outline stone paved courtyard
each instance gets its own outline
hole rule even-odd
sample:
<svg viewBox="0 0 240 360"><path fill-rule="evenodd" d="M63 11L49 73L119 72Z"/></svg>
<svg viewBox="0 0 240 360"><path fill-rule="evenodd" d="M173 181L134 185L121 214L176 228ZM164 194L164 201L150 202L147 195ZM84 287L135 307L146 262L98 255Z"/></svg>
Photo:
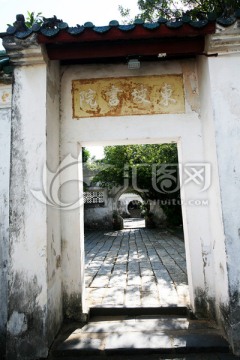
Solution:
<svg viewBox="0 0 240 360"><path fill-rule="evenodd" d="M138 228L136 229L126 229L119 231L94 231L86 232L85 237L85 264L86 268L85 275L86 296L89 307L148 307L171 306L185 306L189 303L184 242L177 237L166 231L162 231L158 229L152 229Z"/></svg>

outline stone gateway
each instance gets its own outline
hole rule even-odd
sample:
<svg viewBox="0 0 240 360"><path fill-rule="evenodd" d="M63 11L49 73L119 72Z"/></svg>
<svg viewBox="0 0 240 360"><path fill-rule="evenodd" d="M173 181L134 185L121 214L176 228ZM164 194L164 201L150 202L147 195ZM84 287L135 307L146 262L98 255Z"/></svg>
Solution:
<svg viewBox="0 0 240 360"><path fill-rule="evenodd" d="M32 28L26 28L23 17L17 17L22 26L11 26L1 36L6 52L1 54L0 67L0 142L1 164L0 199L0 326L1 352L9 359L31 359L46 358L52 343L65 319L84 320L88 313L85 296L84 273L84 243L82 147L96 145L159 144L177 143L179 163L188 171L188 182L183 176L181 192L183 220L191 311L197 315L214 320L223 331L234 353L240 356L240 231L239 214L240 192L240 164L239 159L240 137L240 30L238 17L226 27L219 21L138 23L130 25L119 25L115 20L105 27L97 27L90 23L72 28L56 18L49 19L42 25L34 24ZM141 65L136 69L128 68L127 64L133 53ZM10 65L14 74L9 74ZM205 177L207 168L210 175Z"/></svg>

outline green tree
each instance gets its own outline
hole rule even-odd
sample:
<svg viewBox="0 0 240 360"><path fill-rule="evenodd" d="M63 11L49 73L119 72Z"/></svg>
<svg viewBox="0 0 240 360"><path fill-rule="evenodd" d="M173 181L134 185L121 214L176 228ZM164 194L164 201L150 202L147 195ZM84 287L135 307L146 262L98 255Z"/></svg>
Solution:
<svg viewBox="0 0 240 360"><path fill-rule="evenodd" d="M228 17L233 15L235 11L240 9L240 0L182 0L178 2L171 0L138 0L139 14L137 14L135 18L140 18L146 21L156 21L159 17L172 18L178 18L184 15L188 15L193 19L201 19L205 17L209 13L214 13L218 16ZM119 6L120 12L123 18L129 18L130 14L130 10Z"/></svg>
<svg viewBox="0 0 240 360"><path fill-rule="evenodd" d="M94 182L99 184L104 187L111 188L114 186L127 186L140 193L146 203L150 200L161 201L161 204L167 216L168 221L176 225L181 223L181 207L179 203L180 199L180 192L178 186L178 179L177 175L171 182L170 178L161 178L162 182L158 184L158 179L157 172L162 164L178 164L177 148L175 144L164 144L160 145L156 144L150 145L150 144L145 145L108 146L104 148L104 159L90 165L95 172L97 173L93 179Z"/></svg>
<svg viewBox="0 0 240 360"><path fill-rule="evenodd" d="M83 147L82 150L82 159L83 163L84 163L88 162L91 156L90 151Z"/></svg>

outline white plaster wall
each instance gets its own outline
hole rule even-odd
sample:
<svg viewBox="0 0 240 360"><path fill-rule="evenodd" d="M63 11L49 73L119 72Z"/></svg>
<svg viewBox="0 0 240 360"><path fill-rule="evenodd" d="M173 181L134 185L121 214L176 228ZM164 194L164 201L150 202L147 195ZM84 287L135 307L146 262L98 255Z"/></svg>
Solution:
<svg viewBox="0 0 240 360"><path fill-rule="evenodd" d="M132 72L123 65L95 65L63 67L62 72L61 103L62 107L61 126L61 159L71 153L76 155L77 142L82 146L101 145L118 145L144 143L161 143L174 141L178 143L179 157L180 163L205 161L202 138L202 129L199 114L199 100L196 68L194 61L185 61L183 62L143 63L139 72ZM82 119L78 120L72 118L72 101L71 84L72 80L90 78L114 77L142 75L180 74L184 73L184 78L186 102L186 114L180 114L114 117ZM185 203L183 207L183 215L187 261L191 301L194 309L196 297L200 297L205 291L206 283L209 279L204 276L204 265L202 257L202 248L209 245L210 239L209 216L209 210L206 206L202 207L189 205L188 201L196 199L207 199L208 193L199 194L195 184L189 184L187 188L182 190L182 196ZM66 260L63 265L64 274L70 273L69 261L74 269L81 265L81 275L84 271L84 264L79 264L76 248L80 246L79 237L79 230L78 211L63 215L62 222L65 244L63 251ZM69 274L64 279L69 293L76 291L76 283L68 284ZM209 287L215 295L210 283ZM81 291L80 284L77 291Z"/></svg>
<svg viewBox="0 0 240 360"><path fill-rule="evenodd" d="M53 62L47 65L42 61L40 65L15 67L14 72L14 79L12 115L12 152L10 201L11 205L10 242L10 249L11 259L9 269L8 329L7 352L9 357L18 354L24 359L43 358L47 356L48 350L62 322L61 253L60 211L47 205L44 196L40 201L33 195L32 190L41 192L50 185L51 175L43 170L47 164L49 171L55 172L59 163L59 66L57 62Z"/></svg>
<svg viewBox="0 0 240 360"><path fill-rule="evenodd" d="M233 348L236 354L240 354L240 320L239 316L240 308L240 265L239 261L240 245L240 230L239 214L240 192L240 164L239 160L240 138L240 75L239 71L240 59L240 54L228 54L226 55L220 55L216 58L209 58L207 63L209 71L209 83L212 96L213 126L215 131L219 178L222 206L222 214L220 212L220 206L218 203L218 214L222 215L223 222L224 234L223 236L222 226L220 236L215 236L213 246L217 247L218 257L216 258L215 271L218 282L221 286L225 285L228 272L230 303L230 311L223 307L226 317L225 322L229 327L230 340ZM224 299L220 298L221 293L218 298L226 305L227 293ZM225 236L225 248L223 245L223 240Z"/></svg>
<svg viewBox="0 0 240 360"><path fill-rule="evenodd" d="M6 105L0 102L0 290L0 340L0 355L4 350L4 345L6 333L7 315L7 271L8 267L9 245L9 193L10 171L10 151L11 129L11 101ZM0 90L7 87L0 84ZM7 86L9 93L11 93L11 86Z"/></svg>
<svg viewBox="0 0 240 360"><path fill-rule="evenodd" d="M215 137L218 131L218 124L214 119L215 111L214 107L215 95L212 88L211 74L212 70L209 66L209 62L211 60L201 56L198 60L199 82L199 87L201 103L201 113L203 133L204 149L206 161L211 164L211 185L209 191L209 213L211 237L209 243L204 246L204 260L206 263L206 272L205 272L207 287L207 294L210 298L214 296L215 292L215 308L208 308L212 312L216 311L216 315L219 320L220 317L220 309L227 304L229 300L228 287L228 282L225 245L225 239L223 226L222 207L220 190L219 185L219 176L221 176L221 170L217 162L217 156L216 141ZM210 287L210 285L214 290L214 294ZM219 76L221 71L219 67Z"/></svg>
<svg viewBox="0 0 240 360"><path fill-rule="evenodd" d="M107 207L87 208L85 206L84 215L84 220L85 228L90 229L100 229L98 228L105 229L111 229L112 223L112 201L108 200L108 205Z"/></svg>
<svg viewBox="0 0 240 360"><path fill-rule="evenodd" d="M48 286L48 336L50 344L61 325L63 316L62 307L62 295L61 262L61 238L60 215L60 210L49 205L47 208L47 244ZM47 81L46 112L47 120L47 161L48 169L54 173L58 169L59 161L59 156L60 116L59 112L60 110L59 83L60 85L59 76L59 63L52 61L48 63ZM51 182L48 178L48 186L51 187ZM60 184L58 181L57 187L59 188Z"/></svg>
<svg viewBox="0 0 240 360"><path fill-rule="evenodd" d="M240 140L240 75L239 71L240 55L230 55L226 56L222 56L216 59L209 59L210 76L213 96L213 104L216 135L217 150L219 166L220 185L222 198L222 206L226 239L226 245L228 253L228 261L230 281L230 286L233 286L240 291L240 267L238 253L240 253L239 228L240 230L239 214L240 192L240 164L239 160Z"/></svg>
<svg viewBox="0 0 240 360"><path fill-rule="evenodd" d="M93 229L97 229L101 228L110 229L112 228L112 224L113 204L113 199L107 196L107 190L103 190L105 191L105 202L104 206L96 207L92 206L84 205L84 224L85 228Z"/></svg>
<svg viewBox="0 0 240 360"><path fill-rule="evenodd" d="M14 71L13 103L12 112L12 153L10 199L11 208L10 229L10 248L11 260L9 266L8 332L7 353L9 357L19 353L27 359L30 358L29 349L29 338L34 348L36 357L45 357L47 353L46 327L47 305L47 210L45 205L35 199L31 193L31 189L42 189L42 170L47 157L46 148L46 64L41 65L16 67ZM15 329L17 324L18 331L16 335ZM14 339L17 334L18 340Z"/></svg>

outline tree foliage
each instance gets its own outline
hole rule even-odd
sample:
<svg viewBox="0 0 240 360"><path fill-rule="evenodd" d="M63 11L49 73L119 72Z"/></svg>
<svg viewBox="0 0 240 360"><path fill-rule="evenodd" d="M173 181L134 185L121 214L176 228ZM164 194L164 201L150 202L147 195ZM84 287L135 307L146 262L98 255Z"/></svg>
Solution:
<svg viewBox="0 0 240 360"><path fill-rule="evenodd" d="M43 20L43 17L41 12L40 12L36 14L34 13L36 12L33 12L27 11L27 16L25 21L25 25L29 28L30 28L34 25L32 24L42 24Z"/></svg>
<svg viewBox="0 0 240 360"><path fill-rule="evenodd" d="M92 181L104 187L111 188L114 186L122 186L132 189L140 194L146 203L150 200L158 201L159 200L163 201L163 208L170 222L181 223L181 206L176 202L180 200L180 192L176 185L178 178L168 188L166 192L159 191L158 185L156 183L156 173L160 165L165 164L178 164L177 148L175 144L147 144L145 145L108 146L104 148L104 159L94 163L92 167L96 174ZM174 205L171 204L173 199L175 199Z"/></svg>
<svg viewBox="0 0 240 360"><path fill-rule="evenodd" d="M138 0L139 14L137 14L135 18L140 18L146 21L156 21L160 17L164 17L169 19L176 18L180 18L185 15L189 16L193 19L202 19L206 17L208 13L214 13L218 16L222 16L227 17L232 16L236 10L240 9L240 0L182 0L178 1L170 0ZM129 18L130 14L130 10L119 6L120 12L123 18Z"/></svg>
<svg viewBox="0 0 240 360"><path fill-rule="evenodd" d="M89 161L91 156L90 151L87 149L83 147L82 150L82 162L85 163Z"/></svg>

